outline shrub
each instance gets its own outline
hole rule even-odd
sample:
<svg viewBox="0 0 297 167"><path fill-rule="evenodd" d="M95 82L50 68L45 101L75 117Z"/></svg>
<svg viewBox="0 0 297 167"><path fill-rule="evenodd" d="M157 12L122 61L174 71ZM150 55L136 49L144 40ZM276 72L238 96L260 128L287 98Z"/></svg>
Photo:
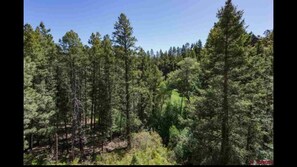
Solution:
<svg viewBox="0 0 297 167"><path fill-rule="evenodd" d="M130 165L138 165L139 163L137 158L134 154L133 157L131 161Z"/></svg>
<svg viewBox="0 0 297 167"><path fill-rule="evenodd" d="M132 148L126 152L127 151L121 150L110 153L105 153L99 156L97 156L96 160L96 164L101 165L111 165L109 164L118 165L166 165L175 164L174 160L172 157L172 153L167 150L162 144L162 140L158 133L154 132L148 132L142 131L144 132L134 133L132 135L132 141L131 139Z"/></svg>

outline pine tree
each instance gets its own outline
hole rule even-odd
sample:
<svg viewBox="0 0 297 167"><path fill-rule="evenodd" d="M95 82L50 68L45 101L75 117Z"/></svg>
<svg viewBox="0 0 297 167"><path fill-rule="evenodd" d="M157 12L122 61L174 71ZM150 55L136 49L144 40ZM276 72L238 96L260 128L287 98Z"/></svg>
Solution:
<svg viewBox="0 0 297 167"><path fill-rule="evenodd" d="M131 34L133 34L133 29L130 24L130 22L127 18L125 14L121 13L117 21L114 26L115 32L113 32L114 41L116 45L121 50L123 55L122 56L124 60L125 64L124 66L125 68L125 102L126 106L125 107L127 123L127 129L126 133L128 141L128 148L132 147L131 146L130 125L130 87L130 67L132 47L134 47L136 41L137 41L135 37Z"/></svg>
<svg viewBox="0 0 297 167"><path fill-rule="evenodd" d="M163 75L162 77L162 72L159 70L157 65L153 64L152 64L149 69L147 76L147 83L149 90L150 94L151 106L151 110L148 114L148 127L154 128L154 130L157 126L158 120L160 118L157 112L160 111L160 106L162 105L159 97L160 86L164 79Z"/></svg>
<svg viewBox="0 0 297 167"><path fill-rule="evenodd" d="M272 86L273 72L272 74L273 51L272 47L273 45L272 33L268 33L266 37L258 39L254 44L254 38L251 34L251 44L247 47L246 52L246 67L242 69L246 73L240 77L242 81L241 84L242 89L241 96L241 104L246 107L241 109L243 113L245 113L242 120L243 124L237 128L246 130L241 135L245 138L245 147L241 150L245 150L246 164L250 164L250 160L257 159L273 159L273 153L272 155L273 147L272 143L273 129L273 124L272 126L273 118L273 109L272 105L273 103Z"/></svg>
<svg viewBox="0 0 297 167"><path fill-rule="evenodd" d="M34 139L33 135L37 137L37 144L39 144L42 139L46 139L50 140L55 131L55 98L54 100L55 89L54 68L51 62L54 60L55 50L56 49L51 35L49 34L50 30L45 28L44 24L41 22L39 26L34 31L30 24L26 24L24 27L24 51L25 77L24 92L25 96L24 101L24 114L25 138L29 139L29 148L33 149ZM49 142L50 148L53 145Z"/></svg>
<svg viewBox="0 0 297 167"><path fill-rule="evenodd" d="M61 48L58 48L58 53L56 67L56 75L55 77L57 82L56 87L57 92L56 93L56 99L57 113L59 118L58 122L59 126L63 121L63 125L64 129L63 131L65 135L64 146L63 148L67 147L67 154L69 153L68 140L68 135L69 131L67 125L68 125L71 107L71 100L70 91L71 91L69 83L69 76L66 69L67 69L67 61L66 57L62 56L61 57L62 53Z"/></svg>
<svg viewBox="0 0 297 167"><path fill-rule="evenodd" d="M205 151L205 153L198 162L210 163L211 162L217 164L217 163L225 165L227 164L238 163L236 158L236 146L234 146L237 141L237 137L234 137L236 124L235 124L237 116L242 115L235 106L239 100L239 90L240 92L238 77L242 74L240 69L244 66L244 55L243 53L246 40L247 42L245 29L243 20L241 19L243 12L236 9L231 2L231 0L227 0L225 6L218 11L217 16L219 20L211 30L206 43L206 56L207 62L204 68L205 75L207 79L206 89L201 92L202 96L197 103L197 119L201 121L200 125L196 122L196 128L203 128L206 124L213 123L209 128L213 130L210 136L204 136L204 138L210 138L215 145L209 145L208 148L213 151ZM197 133L196 136L200 141L198 142L203 142L198 135L202 133ZM211 136L217 136L215 138L211 139ZM218 149L217 145L222 146ZM204 126L203 120L206 121ZM217 122L221 122L220 126Z"/></svg>
<svg viewBox="0 0 297 167"><path fill-rule="evenodd" d="M201 40L199 39L197 43L195 44L194 49L197 61L200 61L201 60L201 56L202 44Z"/></svg>
<svg viewBox="0 0 297 167"><path fill-rule="evenodd" d="M149 67L148 61L149 61L151 55L146 55L143 49L141 48L138 54L137 61L137 66L138 66L136 71L136 80L137 80L134 87L133 88L136 96L138 96L137 101L137 114L139 118L143 125L147 124L146 123L146 118L147 113L145 113L149 100L149 92L147 86L147 81L146 83L147 77L147 71Z"/></svg>
<svg viewBox="0 0 297 167"><path fill-rule="evenodd" d="M89 44L91 44L91 47L89 51L90 72L90 76L89 77L91 80L90 87L91 85L90 97L91 95L91 121L90 128L93 129L95 128L95 117L98 105L98 101L97 97L100 98L103 96L98 95L99 85L99 81L101 76L100 72L101 68L102 61L101 63L102 55L101 42L100 35L99 33L93 34L95 33L92 33L89 40Z"/></svg>
<svg viewBox="0 0 297 167"><path fill-rule="evenodd" d="M81 122L82 109L81 90L81 79L79 74L80 74L83 68L81 62L83 50L83 46L77 33L76 33L72 30L71 30L64 35L60 41L60 44L62 48L63 53L67 60L67 72L69 76L69 83L71 91L71 97L72 121L72 133L71 156L72 161L75 157L75 149L77 139L79 141L79 145L81 156L83 155L83 145L82 140L83 136Z"/></svg>
<svg viewBox="0 0 297 167"><path fill-rule="evenodd" d="M96 147L101 148L100 152L104 152L104 145L108 139L111 143L113 138L121 138L123 134L127 138L128 148L131 148L131 134L142 130L157 131L161 136L165 145L175 154L174 158L178 164L206 164L210 165L249 164L251 160L273 160L273 68L273 30L266 30L262 36L246 32L243 18L243 11L237 10L230 0L226 0L225 6L220 9L217 13L218 20L211 29L204 47L200 39L195 43L186 43L180 47L171 46L167 51L156 51L156 55L152 49L146 52L140 47L135 47L136 39L133 35L133 29L126 15L121 13L114 25L113 40L106 34L102 40L99 32L92 33L89 40L89 46L83 45L77 33L72 30L67 32L57 44L54 43L52 35L42 22L34 30L30 24L25 24L23 28L24 36L24 152L30 156L24 156L25 164L42 163L43 159L55 159L56 163L63 157L68 157L70 152L70 160L77 160L76 150L80 150L79 160L86 160L89 150L83 150L91 148L94 161L96 158ZM48 145L44 153L39 152L35 147L42 147ZM133 156L131 164L138 164L137 156ZM31 156L33 154L33 162L28 162Z"/></svg>
<svg viewBox="0 0 297 167"><path fill-rule="evenodd" d="M102 126L103 136L104 139L108 137L108 133L111 129L112 125L112 111L113 105L112 107L114 94L113 90L114 78L113 68L114 66L114 56L112 48L112 44L110 39L108 35L106 35L103 40L102 43L103 54L104 60L104 74L103 78L104 84L104 93L102 94L104 97L103 111L104 111L101 116L102 118L102 123L101 121Z"/></svg>
<svg viewBox="0 0 297 167"><path fill-rule="evenodd" d="M153 49L151 49L150 54L151 57L154 57L155 55Z"/></svg>

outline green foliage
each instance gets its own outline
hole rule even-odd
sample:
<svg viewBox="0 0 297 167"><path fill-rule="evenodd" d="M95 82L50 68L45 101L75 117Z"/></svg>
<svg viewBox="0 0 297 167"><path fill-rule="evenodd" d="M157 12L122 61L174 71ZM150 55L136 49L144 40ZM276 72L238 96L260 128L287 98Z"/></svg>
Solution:
<svg viewBox="0 0 297 167"><path fill-rule="evenodd" d="M71 165L79 165L79 158L75 158L70 164Z"/></svg>
<svg viewBox="0 0 297 167"><path fill-rule="evenodd" d="M170 136L170 138L168 146L174 151L176 159L177 162L182 164L186 162L190 156L190 152L189 143L190 134L189 129L188 127L183 129L184 130L180 131L173 125L174 126L171 126L169 134Z"/></svg>
<svg viewBox="0 0 297 167"><path fill-rule="evenodd" d="M127 151L122 150L117 153L114 152L110 153L106 153L102 155L97 157L97 159L96 164L115 165L128 165L132 164L137 165L137 164L142 165L148 165L175 164L174 160L170 159L170 151L168 150L162 145L160 136L155 132L147 132L143 131L138 133L133 133L132 138L132 146L131 150Z"/></svg>
<svg viewBox="0 0 297 167"><path fill-rule="evenodd" d="M201 41L191 44L187 43L179 47L170 47L168 51L146 52L140 47L135 47L136 39L133 35L133 29L128 18L125 14L121 14L114 26L113 39L106 35L101 40L101 34L97 32L91 34L89 41L90 46L83 46L77 33L72 30L66 32L60 41L59 45L54 43L53 38L42 22L34 29L28 24L24 25L24 165L76 165L80 164L87 165L93 164L98 165L131 165L196 164L202 165L233 164L248 164L250 160L261 159L273 160L273 58L273 30L266 30L263 38L246 32L243 18L243 11L239 10L228 0L225 5L217 13L218 20L211 29L204 48ZM116 150L109 152L95 153L115 137L128 141L128 148ZM43 153L37 150L44 145L50 146ZM58 152L58 161L54 161L56 148ZM76 147L80 147L80 155L75 153ZM92 156L84 156L88 151Z"/></svg>
<svg viewBox="0 0 297 167"><path fill-rule="evenodd" d="M171 148L175 147L178 141L178 138L180 134L179 130L174 126L176 125L172 125L169 130L169 136L170 140L169 141L169 145L167 145Z"/></svg>
<svg viewBox="0 0 297 167"><path fill-rule="evenodd" d="M24 165L45 165L51 162L49 161L51 160L49 160L47 152L45 152L42 154L35 155L31 153L25 153L23 158L24 162L23 160Z"/></svg>
<svg viewBox="0 0 297 167"><path fill-rule="evenodd" d="M113 33L113 34L116 39L115 38L115 43L116 43L120 46L124 47L125 49L129 49L129 48L134 46L135 42L137 41L135 37L132 36L133 32L133 28L130 26L130 22L128 18L127 18L125 14L121 13L119 17L118 16L118 20L115 24L114 27L116 31L114 32Z"/></svg>
<svg viewBox="0 0 297 167"><path fill-rule="evenodd" d="M168 77L169 87L177 89L181 96L186 97L189 101L191 93L195 90L195 85L197 85L199 71L200 71L199 63L197 63L195 59L191 58L185 58L176 65L180 66L180 69L174 71L168 75Z"/></svg>
<svg viewBox="0 0 297 167"><path fill-rule="evenodd" d="M137 158L134 154L131 161L131 164L129 165L138 165L139 163Z"/></svg>
<svg viewBox="0 0 297 167"><path fill-rule="evenodd" d="M128 139L128 146L130 149L131 141L131 129L130 131L131 123L130 117L131 107L131 101L130 97L131 93L131 84L130 84L133 78L130 77L132 77L133 65L132 66L130 65L134 58L131 54L134 53L133 48L137 40L133 35L133 29L128 18L127 18L125 14L121 13L117 21L114 26L115 31L113 33L114 44L116 45L116 51L119 56L121 56L123 62L124 62L122 67L124 70L124 82L122 86L123 86L124 90L122 91L123 95L121 102L124 106L121 106L121 110L126 114L126 135Z"/></svg>
<svg viewBox="0 0 297 167"><path fill-rule="evenodd" d="M56 112L55 99L55 90L56 81L54 78L54 69L53 60L56 54L56 49L53 40L52 36L49 34L50 30L47 30L42 22L34 31L30 25L26 24L24 27L24 42L25 40L24 49L24 133L26 142L24 142L24 149L33 147L33 143L29 142L33 135L40 136L48 136L53 133L54 126L53 121Z"/></svg>

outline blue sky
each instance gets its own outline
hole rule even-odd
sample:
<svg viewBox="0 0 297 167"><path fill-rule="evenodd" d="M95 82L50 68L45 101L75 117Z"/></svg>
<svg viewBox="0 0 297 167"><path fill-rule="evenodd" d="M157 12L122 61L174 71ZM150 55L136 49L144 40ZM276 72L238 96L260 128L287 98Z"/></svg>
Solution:
<svg viewBox="0 0 297 167"><path fill-rule="evenodd" d="M216 15L217 11L224 5L225 0L24 0L24 23L29 23L35 28L42 20L46 27L50 29L56 43L68 31L73 30L77 32L83 43L86 44L92 32L99 32L102 37L106 34L112 35L114 24L121 13L125 13L129 19L134 31L134 35L138 41L136 45L148 50L153 49L154 51L161 50L168 50L170 46L181 46L187 42L193 43L201 39L202 43L204 44L208 34L213 25L217 20ZM232 1L240 10L244 10L243 18L248 26L247 31L251 31L258 35L262 35L266 29L273 29L273 0L234 0Z"/></svg>

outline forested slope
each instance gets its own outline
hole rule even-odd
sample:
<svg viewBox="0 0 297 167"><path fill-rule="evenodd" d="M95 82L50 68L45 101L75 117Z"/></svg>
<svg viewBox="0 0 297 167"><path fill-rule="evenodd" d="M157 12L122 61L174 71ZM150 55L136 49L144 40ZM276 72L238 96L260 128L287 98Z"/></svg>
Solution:
<svg viewBox="0 0 297 167"><path fill-rule="evenodd" d="M203 46L201 41L177 47L170 47L169 51L146 52L140 47L135 45L137 39L133 34L133 28L127 16L122 13L115 24L112 38L108 35L102 36L99 32L91 33L88 46L82 43L77 33L71 30L65 33L58 43L54 43L52 35L42 22L35 29L29 24L24 24L24 164L187 164L249 164L253 160L273 160L273 30L266 30L263 37L246 31L243 12L235 7L229 0L225 4L217 13L218 20L210 31L206 42Z"/></svg>

